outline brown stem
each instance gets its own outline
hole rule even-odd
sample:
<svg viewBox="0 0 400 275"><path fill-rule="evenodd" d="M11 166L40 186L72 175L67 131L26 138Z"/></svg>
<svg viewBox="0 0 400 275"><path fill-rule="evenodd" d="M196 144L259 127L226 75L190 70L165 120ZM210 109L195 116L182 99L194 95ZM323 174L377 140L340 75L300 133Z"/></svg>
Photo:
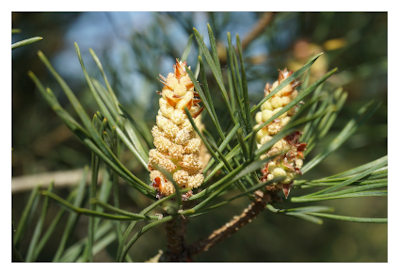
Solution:
<svg viewBox="0 0 400 275"><path fill-rule="evenodd" d="M208 237L197 242L198 243L193 244L188 247L190 257L205 251L212 247L218 243L226 239L232 235L245 225L249 223L259 215L265 208L266 204L282 200L276 195L276 190L270 190L263 192L259 190L254 193L256 197L256 201L251 204L244 210L240 216L236 216L229 222L220 228L216 230Z"/></svg>
<svg viewBox="0 0 400 275"><path fill-rule="evenodd" d="M185 240L186 229L188 221L185 217L178 217L166 223L166 227L167 251L160 257L159 261L178 262L184 262L191 261L190 256L189 258L188 253L187 246ZM190 208L194 202L184 201L181 208L185 209Z"/></svg>
<svg viewBox="0 0 400 275"><path fill-rule="evenodd" d="M166 228L167 250L166 254L165 256L167 261L178 262L179 260L179 255L181 255L184 249L184 239L178 226L177 218L166 223L165 230Z"/></svg>
<svg viewBox="0 0 400 275"><path fill-rule="evenodd" d="M243 50L248 47L249 44L254 40L263 32L265 28L271 21L273 17L273 13L271 12L267 12L269 13L264 13L253 27L252 29L247 35L244 39L242 43L242 48Z"/></svg>

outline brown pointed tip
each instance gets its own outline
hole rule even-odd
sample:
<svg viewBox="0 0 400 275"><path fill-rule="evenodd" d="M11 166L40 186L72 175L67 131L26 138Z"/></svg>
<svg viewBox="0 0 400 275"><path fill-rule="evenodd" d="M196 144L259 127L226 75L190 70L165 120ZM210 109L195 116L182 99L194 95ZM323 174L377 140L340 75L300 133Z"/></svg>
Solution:
<svg viewBox="0 0 400 275"><path fill-rule="evenodd" d="M290 189L285 189L283 190L285 197L285 199L287 199L290 192Z"/></svg>
<svg viewBox="0 0 400 275"><path fill-rule="evenodd" d="M286 199L287 199L291 189L290 184L283 184L283 188L282 190L284 194Z"/></svg>

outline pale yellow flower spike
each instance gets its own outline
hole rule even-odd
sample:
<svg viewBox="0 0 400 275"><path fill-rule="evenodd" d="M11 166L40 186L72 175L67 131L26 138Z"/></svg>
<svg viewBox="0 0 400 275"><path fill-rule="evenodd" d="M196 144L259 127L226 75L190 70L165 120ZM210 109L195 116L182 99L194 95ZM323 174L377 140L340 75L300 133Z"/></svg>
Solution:
<svg viewBox="0 0 400 275"><path fill-rule="evenodd" d="M158 92L162 96L159 100L159 110L156 119L156 124L151 131L154 138L155 149L150 150L149 157L150 181L152 181L152 185L158 192L158 197L167 196L175 192L174 185L159 171L155 168L158 166L171 173L175 182L182 188L197 188L204 182L204 176L200 173L203 166L199 156L202 146L201 140L197 135L190 123L184 111L185 106L189 110L196 123L200 123L199 116L204 107L199 106L200 99L194 97L199 95L194 90L194 86L186 71L186 62L177 61L174 67L174 73L169 73L167 78L160 75L160 81L165 85L162 89L162 93Z"/></svg>
<svg viewBox="0 0 400 275"><path fill-rule="evenodd" d="M276 142L273 146L262 158L282 154L267 163L261 171L263 175L262 181L267 181L272 180L277 177L285 177L282 181L267 187L277 190L282 189L286 198L287 198L293 185L293 180L296 174L301 174L300 170L303 164L303 152L306 146L306 143L299 143L300 132L297 131ZM297 97L298 93L295 89L300 83L297 81L293 81L278 92L264 103L261 105L261 111L257 113L255 117L257 124L254 128L257 128ZM278 134L286 124L288 124L292 117L297 111L298 106L295 106L261 129L256 136L258 148L272 139L274 135ZM264 92L266 96L274 90L278 85L293 73L286 70L280 71L278 80L274 82L272 86L267 82Z"/></svg>

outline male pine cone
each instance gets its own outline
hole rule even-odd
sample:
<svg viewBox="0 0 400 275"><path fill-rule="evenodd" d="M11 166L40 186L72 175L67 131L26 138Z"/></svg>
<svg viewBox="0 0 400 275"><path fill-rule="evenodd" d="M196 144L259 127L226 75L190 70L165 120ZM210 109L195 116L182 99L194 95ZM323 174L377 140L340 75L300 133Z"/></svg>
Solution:
<svg viewBox="0 0 400 275"><path fill-rule="evenodd" d="M272 180L276 177L284 177L283 180L268 187L277 190L283 190L285 197L287 198L292 187L294 178L296 174L301 174L300 170L303 164L303 152L306 147L306 143L299 143L300 132L296 131L275 143L271 149L263 156L264 158L275 155L279 155L267 163L261 171L263 175L262 181L267 181ZM256 119L257 125L254 127L257 128L297 97L298 92L295 88L301 83L297 81L293 81L278 92L264 103L261 107L261 111L256 114ZM297 112L297 106L294 106L286 112L260 130L257 134L257 144L258 148L272 139L274 135L278 134L285 125L290 121L292 116ZM294 72L285 70L279 72L278 80L274 82L272 86L267 82L264 92L266 97L270 93L280 84Z"/></svg>
<svg viewBox="0 0 400 275"><path fill-rule="evenodd" d="M174 67L174 73L169 73L167 78L160 75L160 80L164 85L161 92L156 92L162 96L159 100L159 110L156 119L156 124L152 129L152 133L156 149L149 150L149 160L150 178L153 186L158 192L159 197L167 196L175 192L175 186L156 168L159 167L171 173L174 180L180 188L197 188L203 183L204 177L201 173L202 164L199 158L199 153L202 142L194 130L184 111L185 106L189 110L191 115L194 119L199 116L204 107L201 107L197 104L202 101L197 98L198 94L194 91L194 86L186 71L186 62L177 61Z"/></svg>

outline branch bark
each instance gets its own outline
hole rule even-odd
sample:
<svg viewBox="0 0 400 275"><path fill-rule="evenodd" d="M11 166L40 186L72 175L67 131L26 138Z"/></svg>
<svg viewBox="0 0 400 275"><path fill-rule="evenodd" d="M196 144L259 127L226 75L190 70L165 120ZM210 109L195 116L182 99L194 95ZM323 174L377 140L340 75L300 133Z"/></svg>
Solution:
<svg viewBox="0 0 400 275"><path fill-rule="evenodd" d="M166 229L167 249L166 251L159 259L160 262L187 262L191 260L188 254L188 251L184 236L185 237L187 220L179 218L175 218L166 224L165 229Z"/></svg>
<svg viewBox="0 0 400 275"><path fill-rule="evenodd" d="M256 197L256 201L251 204L243 211L241 215L233 217L231 221L230 221L220 228L216 230L210 235L206 238L199 241L193 244L188 247L189 256L191 257L202 252L206 251L220 242L228 238L244 226L249 223L253 220L264 210L266 205L275 202L282 200L277 196L276 191L271 187L270 190L263 192L259 190L254 193Z"/></svg>
<svg viewBox="0 0 400 275"><path fill-rule="evenodd" d="M248 47L250 43L254 40L260 35L261 35L267 25L271 22L273 18L273 13L271 12L267 12L269 13L264 13L254 26L253 26L251 30L244 39L242 43L242 48L243 50Z"/></svg>

